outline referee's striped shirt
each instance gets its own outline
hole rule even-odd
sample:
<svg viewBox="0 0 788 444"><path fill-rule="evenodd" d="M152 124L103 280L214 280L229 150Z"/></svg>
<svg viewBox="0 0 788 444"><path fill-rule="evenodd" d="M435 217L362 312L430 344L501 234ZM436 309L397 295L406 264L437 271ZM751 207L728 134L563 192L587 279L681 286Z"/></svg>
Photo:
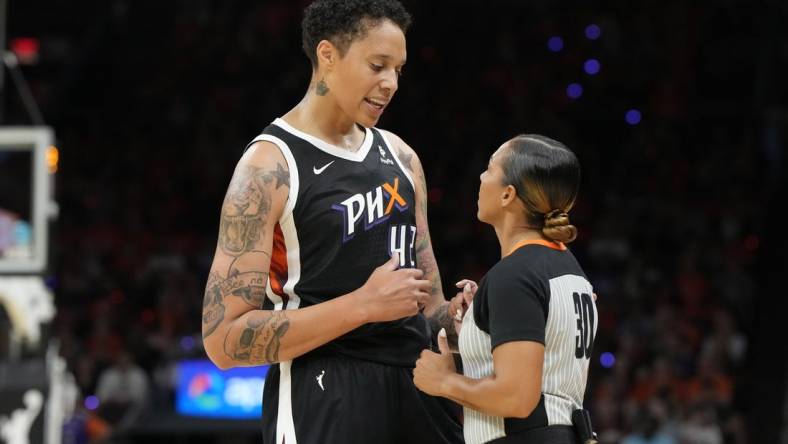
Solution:
<svg viewBox="0 0 788 444"><path fill-rule="evenodd" d="M592 287L572 253L561 244L536 241L519 248L496 264L481 281L472 305L464 317L459 342L464 374L469 377L479 379L494 374L492 350L502 343L513 341L537 341L546 345L542 381L542 396L537 407L529 417L521 419L490 416L468 408L464 408L464 435L467 444L484 443L504 437L525 434L530 429L552 425L571 425L571 411L582 407L592 346L597 327L597 311L592 296Z"/></svg>

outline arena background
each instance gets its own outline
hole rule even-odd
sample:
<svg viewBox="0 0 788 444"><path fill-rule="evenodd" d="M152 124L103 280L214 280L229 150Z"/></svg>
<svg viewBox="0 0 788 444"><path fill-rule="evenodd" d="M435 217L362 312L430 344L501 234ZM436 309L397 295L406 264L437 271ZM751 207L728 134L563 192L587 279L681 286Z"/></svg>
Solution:
<svg viewBox="0 0 788 444"><path fill-rule="evenodd" d="M788 135L788 4L783 1L489 1L403 1L415 18L408 36L408 61L398 94L378 125L402 136L420 154L429 184L429 221L446 294L460 277L479 278L499 257L492 229L475 221L478 176L491 152L508 137L524 132L544 134L564 142L578 154L584 171L581 196L571 216L581 235L572 246L599 294L600 319L586 399L603 442L716 443L787 443L785 275L788 270L780 213L786 203L785 146ZM78 407L66 425L62 442L259 442L256 422L192 418L175 413L175 369L182 360L204 358L199 334L202 294L216 239L220 203L243 146L271 121L300 101L309 79L309 65L300 48L300 18L307 1L78 1L6 0L6 47L20 55L20 68L47 125L53 128L60 157L53 190L61 211L51 227L50 265L44 279L54 292L57 315L44 334L56 340L79 389ZM139 404L116 411L96 395L101 376L120 364L143 370ZM3 126L36 123L7 73L1 102ZM24 352L23 360L43 359L41 347ZM652 440L625 441L644 434Z"/></svg>

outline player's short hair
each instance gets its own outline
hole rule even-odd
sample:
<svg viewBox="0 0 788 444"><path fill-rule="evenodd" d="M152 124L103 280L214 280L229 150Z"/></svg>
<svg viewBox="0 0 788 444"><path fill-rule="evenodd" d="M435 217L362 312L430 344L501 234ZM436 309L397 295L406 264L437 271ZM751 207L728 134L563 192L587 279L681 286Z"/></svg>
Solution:
<svg viewBox="0 0 788 444"><path fill-rule="evenodd" d="M508 155L502 162L505 184L513 186L526 209L526 220L529 226L541 229L544 235L550 239L561 242L571 242L576 238L577 228L569 223L568 213L574 205L579 190L580 180L580 164L573 152L560 142L544 136L532 134L524 134L511 139L508 143L509 148Z"/></svg>
<svg viewBox="0 0 788 444"><path fill-rule="evenodd" d="M410 25L412 17L398 0L316 0L306 8L302 22L302 48L311 62L313 69L317 69L318 65L316 51L318 43L323 40L328 40L338 48L342 57L354 40L365 36L368 29L377 25L384 20L389 20L395 24L405 33Z"/></svg>

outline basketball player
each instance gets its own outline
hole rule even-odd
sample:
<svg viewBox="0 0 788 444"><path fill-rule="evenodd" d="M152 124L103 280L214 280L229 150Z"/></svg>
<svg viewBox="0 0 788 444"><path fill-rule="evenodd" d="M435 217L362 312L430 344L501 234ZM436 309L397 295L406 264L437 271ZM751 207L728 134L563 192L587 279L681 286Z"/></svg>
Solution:
<svg viewBox="0 0 788 444"><path fill-rule="evenodd" d="M493 226L500 244L502 258L484 277L462 323L459 341L464 375L457 374L443 334L439 334L440 354L424 350L413 374L415 385L427 393L448 398L464 405L464 433L466 443L522 443L559 444L579 442L573 427L573 416L581 413L590 357L597 324L597 313L591 286L579 264L565 245L576 238L576 228L570 224L568 214L576 199L580 177L579 163L573 153L557 141L539 135L523 135L506 142L492 155L487 168L482 174L478 202L478 219ZM590 421L583 436L583 442L591 438Z"/></svg>
<svg viewBox="0 0 788 444"><path fill-rule="evenodd" d="M420 351L430 345L430 321L453 331L430 241L426 210L426 184L417 154L396 135L373 127L397 91L399 78L406 61L405 33L411 17L397 0L317 0L306 9L303 21L303 47L313 66L312 78L304 99L282 117L276 119L253 140L237 165L223 204L218 244L207 284L203 308L203 340L210 359L222 368L271 364L264 387L263 439L265 443L461 443L461 427L444 409L444 400L427 396L414 387L411 374ZM462 308L456 296L451 314Z"/></svg>

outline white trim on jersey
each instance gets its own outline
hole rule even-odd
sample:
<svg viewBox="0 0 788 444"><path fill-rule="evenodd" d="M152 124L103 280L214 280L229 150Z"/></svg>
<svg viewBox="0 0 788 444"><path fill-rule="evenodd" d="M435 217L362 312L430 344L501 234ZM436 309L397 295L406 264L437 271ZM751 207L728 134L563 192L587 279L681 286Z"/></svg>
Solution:
<svg viewBox="0 0 788 444"><path fill-rule="evenodd" d="M286 309L297 309L300 305L300 297L295 293L294 287L300 280L301 275L300 248L292 211L281 218L279 222L284 238L287 253L288 273L288 279L282 290L290 297Z"/></svg>
<svg viewBox="0 0 788 444"><path fill-rule="evenodd" d="M329 154L349 161L360 162L365 159L372 145L373 136L369 128L364 128L365 132L365 137L360 148L356 151L352 152L328 143L312 135L303 132L293 127L280 118L276 118L273 122L273 124L294 135L310 143L319 149Z"/></svg>
<svg viewBox="0 0 788 444"><path fill-rule="evenodd" d="M266 134L261 134L251 141L249 145L259 141L266 141L272 143L277 146L287 162L290 176L290 182L288 200L284 209L282 218L291 213L295 205L299 189L299 175L297 166L294 157L287 144L277 137Z"/></svg>
<svg viewBox="0 0 788 444"><path fill-rule="evenodd" d="M292 409L291 365L293 361L284 361L279 364L280 371L279 390L279 398L278 413L276 431L276 443L297 444Z"/></svg>
<svg viewBox="0 0 788 444"><path fill-rule="evenodd" d="M279 222L283 235L287 253L288 273L288 278L282 290L289 296L287 305L284 309L290 310L299 308L300 298L293 289L300 279L301 270L300 257L300 250L292 210L281 217ZM284 442L288 444L297 444L297 439L295 433L292 403L292 392L290 372L292 360L279 363L280 370L279 395L277 425L277 444ZM281 299L270 288L270 279L267 288L269 297L276 296L280 301L277 309L282 309Z"/></svg>
<svg viewBox="0 0 788 444"><path fill-rule="evenodd" d="M378 130L386 145L389 151L392 155L397 163L399 167L403 172L411 184L413 188L415 193L417 189L414 181L408 169L404 167L404 166L399 157L396 150L393 149L393 146L385 135L385 131L379 129Z"/></svg>
<svg viewBox="0 0 788 444"><path fill-rule="evenodd" d="M270 284L270 279L268 279L266 285L266 296L273 302L274 306L273 310L283 310L283 299L279 295L274 292Z"/></svg>
<svg viewBox="0 0 788 444"><path fill-rule="evenodd" d="M293 155L286 143L279 138L264 134L257 137L254 141L262 140L274 143L281 151L287 162L290 173L290 183L288 201L282 215L278 221L283 234L287 253L288 273L288 278L283 290L290 298L286 308L291 309L298 308L300 304L300 297L294 292L294 287L300 280L301 269L300 258L300 248L296 229L292 212L296 203L300 184L298 168ZM270 281L267 286L267 292L275 304L279 301L276 309L282 309L282 299L271 290Z"/></svg>

